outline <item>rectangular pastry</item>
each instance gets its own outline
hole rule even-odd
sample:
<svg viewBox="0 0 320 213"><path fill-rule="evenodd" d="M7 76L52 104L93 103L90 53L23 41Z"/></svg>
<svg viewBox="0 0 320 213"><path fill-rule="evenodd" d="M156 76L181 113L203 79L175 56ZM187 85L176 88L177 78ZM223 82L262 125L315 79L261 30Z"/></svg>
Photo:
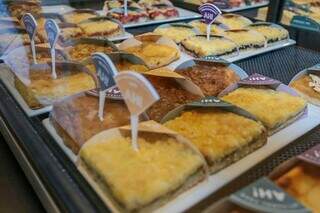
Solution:
<svg viewBox="0 0 320 213"><path fill-rule="evenodd" d="M85 93L73 96L72 96L54 104L51 116L51 121L57 132L62 138L64 143L77 155L83 144L93 136L102 131L108 129L130 124L130 114L126 106L123 101L116 101L108 99L105 104L104 111L104 118L102 122L98 117L99 101L98 97L97 97Z"/></svg>
<svg viewBox="0 0 320 213"><path fill-rule="evenodd" d="M129 7L127 11L127 17L124 13L124 9L122 8L118 8L108 11L107 15L112 18L118 20L123 24L137 23L146 22L149 18L148 14L145 10L138 8L133 8Z"/></svg>
<svg viewBox="0 0 320 213"><path fill-rule="evenodd" d="M227 26L228 29L241 29L253 23L252 22L252 21L245 17L237 14L224 14L220 16L216 19L216 22L221 23L226 26Z"/></svg>
<svg viewBox="0 0 320 213"><path fill-rule="evenodd" d="M255 31L246 29L240 29L236 30L228 30L223 33L224 36L229 39L236 43L238 45L239 49L240 50L255 49L265 47L266 43L266 39L265 39L264 35L261 34Z"/></svg>
<svg viewBox="0 0 320 213"><path fill-rule="evenodd" d="M199 57L210 56L208 55L219 56L228 55L237 53L238 49L237 44L232 41L221 36L212 36L211 34L210 40L207 40L206 36L199 35L197 36L193 36L186 39L181 42L182 47L186 50L186 52L191 54L192 56Z"/></svg>
<svg viewBox="0 0 320 213"><path fill-rule="evenodd" d="M86 10L76 10L74 11L73 11L63 14L63 19L64 17L65 22L69 23L78 24L83 21L87 20L91 18L97 17L97 15L94 11Z"/></svg>
<svg viewBox="0 0 320 213"><path fill-rule="evenodd" d="M242 108L246 110L254 115L267 127L270 135L283 128L291 123L296 120L297 116L301 115L304 110L306 106L306 102L302 98L288 94L288 93L280 91L276 91L272 89L268 88L241 87L237 89L222 97L223 100L229 102Z"/></svg>
<svg viewBox="0 0 320 213"><path fill-rule="evenodd" d="M202 107L186 109L170 120L165 120L167 121L163 124L170 129L179 133L191 141L200 151L204 156L209 166L210 173L214 173L237 161L262 146L267 142L267 136L265 127L259 122L238 114L218 108L207 108Z"/></svg>
<svg viewBox="0 0 320 213"><path fill-rule="evenodd" d="M300 162L290 170L276 180L276 184L285 190L289 194L314 212L320 212L320 205L319 201L320 195L320 170L318 167L314 166L310 163Z"/></svg>
<svg viewBox="0 0 320 213"><path fill-rule="evenodd" d="M147 11L148 15L151 20L161 20L168 19L172 18L179 17L179 13L177 9L176 8L172 6L162 5L154 5L150 7L149 7Z"/></svg>
<svg viewBox="0 0 320 213"><path fill-rule="evenodd" d="M289 34L287 30L282 27L281 26L270 23L260 22L248 26L248 28L256 31L264 35L267 40L268 43L271 43L287 39L289 38Z"/></svg>
<svg viewBox="0 0 320 213"><path fill-rule="evenodd" d="M295 80L290 83L290 87L291 87L297 91L302 97L314 104L319 105L320 105L320 74L316 73L311 73L309 74L305 74L303 75L299 78Z"/></svg>
<svg viewBox="0 0 320 213"><path fill-rule="evenodd" d="M124 32L123 31L119 23L116 22L105 18L95 18L79 23L80 28L82 29L87 37L95 37L104 36L111 37L122 34Z"/></svg>
<svg viewBox="0 0 320 213"><path fill-rule="evenodd" d="M207 32L207 24L201 20L195 20L188 23L195 28L202 34L206 34ZM210 33L213 35L215 34L220 35L226 30L221 24L213 22L211 25Z"/></svg>
<svg viewBox="0 0 320 213"><path fill-rule="evenodd" d="M36 109L41 107L45 105L51 105L53 101L55 101L61 98L72 95L77 93L95 88L95 83L92 77L88 74L81 70L77 66L73 66L69 68L65 66L63 62L57 62L56 69L57 74L58 78L53 80L51 68L48 64L44 64L34 65L30 68L27 79L20 78L18 73L16 73L14 81L15 86L17 90L26 102L31 109Z"/></svg>
<svg viewBox="0 0 320 213"><path fill-rule="evenodd" d="M175 136L164 134L140 131L138 137L139 150L135 151L132 147L130 133L113 129L101 133L90 139L80 151L78 162L78 167L80 171L87 176L87 180L99 190L98 192L105 202L109 204L113 211L126 212L151 212L174 198L200 181L204 179L203 167L204 163L202 156L188 145L180 140Z"/></svg>
<svg viewBox="0 0 320 213"><path fill-rule="evenodd" d="M159 27L154 30L154 33L157 34L168 37L175 41L177 43L179 43L185 39L196 35L196 31L195 30L192 26L188 25L182 26L184 25L177 25L171 24L173 25L166 25L162 27L162 26Z"/></svg>

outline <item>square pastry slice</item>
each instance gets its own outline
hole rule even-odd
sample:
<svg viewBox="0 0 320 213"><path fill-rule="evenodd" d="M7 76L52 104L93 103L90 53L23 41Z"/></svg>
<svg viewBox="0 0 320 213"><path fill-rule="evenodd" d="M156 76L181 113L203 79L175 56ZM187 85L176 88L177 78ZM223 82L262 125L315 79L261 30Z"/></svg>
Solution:
<svg viewBox="0 0 320 213"><path fill-rule="evenodd" d="M120 131L116 129L103 132L90 139L80 151L78 164L81 172L86 173L93 179L94 183L99 190L100 194L109 205L121 212L144 212L150 212L174 198L182 192L194 185L203 179L203 158L196 152L184 143L180 143L175 137L160 134L139 132L138 142L140 150L136 151L132 148L131 139L125 134L113 133Z"/></svg>
<svg viewBox="0 0 320 213"><path fill-rule="evenodd" d="M97 37L102 36L111 37L122 34L123 33L121 27L117 22L103 18L94 18L79 23L80 28L82 29L87 37Z"/></svg>
<svg viewBox="0 0 320 213"><path fill-rule="evenodd" d="M240 159L265 144L267 139L266 134L266 130L261 123L231 112L219 109L203 109L199 108L182 112L179 116L171 120L167 121L164 125L170 129L174 130L188 139L197 147L204 156L209 166L210 173L214 173Z"/></svg>
<svg viewBox="0 0 320 213"><path fill-rule="evenodd" d="M292 122L296 120L297 116L301 115L306 106L306 102L302 98L291 95L285 92L280 91L276 91L272 89L264 88L247 88L241 87L225 95L222 99L246 110L257 117L263 124L267 127L271 134L284 127L288 125Z"/></svg>
<svg viewBox="0 0 320 213"><path fill-rule="evenodd" d="M224 14L220 16L216 19L216 22L221 23L227 27L229 29L240 29L245 27L253 23L252 22L252 21L245 17L237 14Z"/></svg>
<svg viewBox="0 0 320 213"><path fill-rule="evenodd" d="M233 30L228 30L223 33L223 35L227 38L231 40L237 44L239 48L239 50L243 50L260 48L264 47L266 43L266 41L265 37L261 34L255 31L246 29L237 29Z"/></svg>
<svg viewBox="0 0 320 213"><path fill-rule="evenodd" d="M287 30L282 27L281 26L269 23L259 23L248 26L248 28L256 31L264 35L267 40L268 43L271 43L287 39L289 36L289 34Z"/></svg>
<svg viewBox="0 0 320 213"><path fill-rule="evenodd" d="M63 17L67 23L70 23L77 24L81 22L90 19L88 18L93 18L97 16L97 15L91 12L82 12L72 11L74 12L70 12L63 15Z"/></svg>
<svg viewBox="0 0 320 213"><path fill-rule="evenodd" d="M192 36L196 35L196 33L193 27L191 25L190 27L178 26L173 25L171 26L159 27L154 30L154 33L171 38L173 40L177 43L179 43L183 40Z"/></svg>

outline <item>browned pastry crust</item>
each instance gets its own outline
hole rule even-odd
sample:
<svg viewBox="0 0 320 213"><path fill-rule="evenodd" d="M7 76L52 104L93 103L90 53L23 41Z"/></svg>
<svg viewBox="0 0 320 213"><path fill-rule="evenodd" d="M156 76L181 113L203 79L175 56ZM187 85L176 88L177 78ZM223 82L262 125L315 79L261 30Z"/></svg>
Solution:
<svg viewBox="0 0 320 213"><path fill-rule="evenodd" d="M199 86L205 96L216 96L223 90L230 85L240 80L239 76L231 69L222 65L213 66L201 65L196 65L185 69L177 70L178 73L182 75L189 79L198 86Z"/></svg>
<svg viewBox="0 0 320 213"><path fill-rule="evenodd" d="M75 96L54 104L51 119L52 123L56 129L58 134L62 137L64 142L73 152L77 154L84 143L95 134L107 129L126 125L130 123L130 115L125 104L121 101L116 101L106 100L104 115L104 119L102 122L98 117L98 109L99 107L98 98L90 95L84 95L82 96Z"/></svg>

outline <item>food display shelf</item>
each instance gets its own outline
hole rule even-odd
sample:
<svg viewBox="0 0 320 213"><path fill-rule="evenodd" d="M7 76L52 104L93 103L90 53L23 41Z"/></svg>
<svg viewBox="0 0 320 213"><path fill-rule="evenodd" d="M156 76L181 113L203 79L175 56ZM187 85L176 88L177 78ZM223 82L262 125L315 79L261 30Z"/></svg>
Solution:
<svg viewBox="0 0 320 213"><path fill-rule="evenodd" d="M83 178L74 165L56 143L43 126L41 122L49 114L29 118L18 105L15 100L10 94L2 82L0 82L0 93L2 100L0 103L0 120L1 132L15 155L46 209L52 212L66 211L75 212L107 212L109 211L100 199ZM295 46L292 46L254 57L236 63L250 74L257 72L280 80L287 84L293 76L301 70L319 63L320 59L319 53ZM302 152L320 142L320 125L308 133L276 153L242 175L195 206L190 209L190 212L197 210L204 209L214 201L244 186L262 176L267 174L275 167L285 160Z"/></svg>

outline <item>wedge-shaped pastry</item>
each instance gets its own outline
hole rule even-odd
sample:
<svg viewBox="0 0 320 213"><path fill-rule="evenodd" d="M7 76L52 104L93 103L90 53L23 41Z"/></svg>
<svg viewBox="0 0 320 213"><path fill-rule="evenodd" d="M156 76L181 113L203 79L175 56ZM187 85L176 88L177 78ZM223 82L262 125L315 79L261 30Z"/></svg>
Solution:
<svg viewBox="0 0 320 213"><path fill-rule="evenodd" d="M317 104L315 105L320 105L320 75L318 74L306 74L295 80L290 83L290 86L296 90L301 96L312 103Z"/></svg>
<svg viewBox="0 0 320 213"><path fill-rule="evenodd" d="M240 107L246 110L256 116L268 129L270 135L282 128L295 121L300 114L302 113L306 106L306 102L302 98L288 94L288 93L268 88L259 88L241 87L231 92L222 98L224 100Z"/></svg>
<svg viewBox="0 0 320 213"><path fill-rule="evenodd" d="M265 36L255 31L246 29L235 29L233 30L228 30L223 33L223 35L227 38L228 38L237 44L239 48L239 50L243 50L260 48L265 47L266 41Z"/></svg>
<svg viewBox="0 0 320 213"><path fill-rule="evenodd" d="M169 130L170 134L147 132L143 132L143 122L139 126L139 134L138 138L139 150L135 151L132 147L129 130L115 129L105 131L91 138L83 147L80 151L78 162L78 167L81 173L85 175L89 181L96 189L101 197L113 211L128 212L151 212L157 208L171 200L187 189L204 179L203 167L204 163L202 156L188 144L186 139L171 134L176 134ZM153 128L164 129L164 127L153 122Z"/></svg>
<svg viewBox="0 0 320 213"><path fill-rule="evenodd" d="M95 11L87 9L82 9L84 10L76 10L63 14L63 16L64 20L68 23L78 24L83 21L87 20L91 18L97 17L97 13L96 15Z"/></svg>
<svg viewBox="0 0 320 213"><path fill-rule="evenodd" d="M186 51L188 53L196 57L202 57L210 55L216 56L220 56L232 54L236 54L238 50L237 44L232 41L221 36L211 35L209 40L208 41L205 35L199 35L197 36L193 36L186 39L181 42L181 44Z"/></svg>
<svg viewBox="0 0 320 213"><path fill-rule="evenodd" d="M200 20L196 20L189 22L189 24L197 29L202 34L206 34L207 32L207 24L204 22ZM219 35L223 33L226 29L221 26L221 24L217 23L212 23L211 28L211 34L217 34Z"/></svg>
<svg viewBox="0 0 320 213"><path fill-rule="evenodd" d="M320 212L320 205L319 201L320 195L320 171L319 167L317 167L309 163L304 162L300 162L300 163L293 167L293 168L276 180L276 183L287 192L292 196L299 201L304 205L314 212Z"/></svg>
<svg viewBox="0 0 320 213"><path fill-rule="evenodd" d="M248 26L248 28L256 31L264 35L267 40L268 44L269 43L275 42L283 40L288 39L289 35L288 31L282 27L281 26L270 23L260 22L262 23L255 23Z"/></svg>
<svg viewBox="0 0 320 213"><path fill-rule="evenodd" d="M123 30L120 24L113 20L103 17L99 17L97 18L92 18L88 20L79 23L80 28L82 29L87 37L101 36L112 37L118 35L123 34Z"/></svg>
<svg viewBox="0 0 320 213"><path fill-rule="evenodd" d="M64 143L76 154L78 153L83 144L93 136L102 131L111 128L127 125L130 123L130 115L128 110L123 101L106 100L104 111L104 119L101 121L98 116L99 100L97 97L84 93L78 95L72 96L54 104L51 116L51 121L57 132L62 138Z"/></svg>
<svg viewBox="0 0 320 213"><path fill-rule="evenodd" d="M160 26L154 30L154 33L171 38L173 40L177 43L179 43L183 40L197 34L197 32L192 26L184 24L168 24Z"/></svg>
<svg viewBox="0 0 320 213"><path fill-rule="evenodd" d="M206 97L206 98L197 103L190 103L171 112L164 118L164 125L182 135L191 141L200 151L204 156L209 166L210 173L214 173L240 159L265 144L267 140L266 128L259 122L255 120L242 110L230 104L224 103L219 99L212 97ZM206 105L218 104L216 107Z"/></svg>
<svg viewBox="0 0 320 213"><path fill-rule="evenodd" d="M230 29L240 29L245 27L253 23L251 21L243 16L235 14L225 14L220 16L216 19L216 22L221 23L225 25Z"/></svg>
<svg viewBox="0 0 320 213"><path fill-rule="evenodd" d="M180 57L180 52L176 44L171 40L158 35L151 34L147 35L138 36L134 38L124 41L119 47L119 49L125 52L130 53L139 57L143 60L150 69L158 68L169 64L179 59Z"/></svg>
<svg viewBox="0 0 320 213"><path fill-rule="evenodd" d="M189 66L184 68L180 68L178 67L175 71L189 79L194 83L201 88L202 91L205 96L216 96L230 85L235 83L240 80L239 76L235 72L235 71L225 64L221 63L217 63L206 61L194 60L195 64L193 66Z"/></svg>
<svg viewBox="0 0 320 213"><path fill-rule="evenodd" d="M42 64L32 65L27 76L22 73L15 73L15 79L14 83L17 90L24 99L30 108L34 109L39 108L46 105L51 105L55 101L61 98L72 95L77 93L95 88L95 83L93 77L83 71L84 67L77 64L68 63L62 62L57 62L56 65L57 79L52 78L51 70L51 66L48 64Z"/></svg>

